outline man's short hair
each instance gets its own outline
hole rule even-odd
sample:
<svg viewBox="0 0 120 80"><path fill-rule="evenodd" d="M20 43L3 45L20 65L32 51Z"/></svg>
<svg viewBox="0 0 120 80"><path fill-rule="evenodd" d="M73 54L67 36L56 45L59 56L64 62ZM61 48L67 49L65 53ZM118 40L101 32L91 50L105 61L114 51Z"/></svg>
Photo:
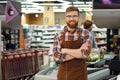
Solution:
<svg viewBox="0 0 120 80"><path fill-rule="evenodd" d="M67 8L66 11L67 12L73 11L77 11L79 16L79 9L77 7L71 6Z"/></svg>

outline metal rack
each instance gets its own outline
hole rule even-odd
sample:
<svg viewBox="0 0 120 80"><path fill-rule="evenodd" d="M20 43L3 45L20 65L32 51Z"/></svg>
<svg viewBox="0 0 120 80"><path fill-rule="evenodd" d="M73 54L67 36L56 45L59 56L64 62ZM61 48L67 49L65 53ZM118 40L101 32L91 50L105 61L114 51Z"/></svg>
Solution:
<svg viewBox="0 0 120 80"><path fill-rule="evenodd" d="M2 60L1 58L2 66L2 75L3 79L1 80L14 80L20 78L28 77L32 76L40 70L40 66L43 64L39 62L42 61L40 62L44 62L42 60L42 55L46 50L48 53L48 50L44 49L33 49L29 50L24 50L8 51L3 51L2 54Z"/></svg>

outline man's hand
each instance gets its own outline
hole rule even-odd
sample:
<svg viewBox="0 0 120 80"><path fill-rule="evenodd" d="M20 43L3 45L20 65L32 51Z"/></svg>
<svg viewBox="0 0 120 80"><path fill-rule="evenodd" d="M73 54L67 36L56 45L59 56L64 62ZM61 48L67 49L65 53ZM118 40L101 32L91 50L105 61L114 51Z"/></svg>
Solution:
<svg viewBox="0 0 120 80"><path fill-rule="evenodd" d="M74 57L70 55L66 55L65 60L66 61L73 59L74 59Z"/></svg>
<svg viewBox="0 0 120 80"><path fill-rule="evenodd" d="M82 52L83 53L89 53L90 52L92 47L91 44L83 44L80 49Z"/></svg>

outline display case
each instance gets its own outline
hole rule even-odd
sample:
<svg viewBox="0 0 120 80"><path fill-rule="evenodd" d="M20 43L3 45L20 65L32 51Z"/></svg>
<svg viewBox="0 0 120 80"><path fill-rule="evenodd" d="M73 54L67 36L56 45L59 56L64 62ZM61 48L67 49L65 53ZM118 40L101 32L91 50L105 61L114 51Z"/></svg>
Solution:
<svg viewBox="0 0 120 80"><path fill-rule="evenodd" d="M98 48L104 47L105 48L106 48L107 40L107 34L106 33L107 29L105 28L96 28L98 29L94 28L96 29L93 28L93 30L95 37L94 35L95 39L95 42Z"/></svg>

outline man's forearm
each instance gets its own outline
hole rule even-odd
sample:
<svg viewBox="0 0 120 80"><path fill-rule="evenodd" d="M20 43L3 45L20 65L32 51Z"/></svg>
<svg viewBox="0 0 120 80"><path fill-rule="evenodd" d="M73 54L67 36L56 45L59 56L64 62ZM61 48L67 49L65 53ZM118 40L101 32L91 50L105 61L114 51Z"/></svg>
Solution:
<svg viewBox="0 0 120 80"><path fill-rule="evenodd" d="M68 55L73 56L73 58L82 58L82 56L83 58L82 53L80 49L69 49L65 48L61 50L63 51L62 52L66 53Z"/></svg>

